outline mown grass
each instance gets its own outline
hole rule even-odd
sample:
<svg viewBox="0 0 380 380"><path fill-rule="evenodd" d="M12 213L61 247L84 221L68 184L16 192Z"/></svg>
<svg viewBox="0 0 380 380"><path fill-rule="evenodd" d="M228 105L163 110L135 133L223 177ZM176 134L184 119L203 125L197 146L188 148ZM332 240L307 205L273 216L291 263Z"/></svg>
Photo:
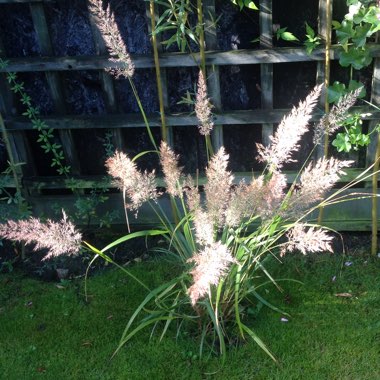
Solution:
<svg viewBox="0 0 380 380"><path fill-rule="evenodd" d="M284 293L280 293L268 286L264 295L292 315L288 322L281 322L282 315L264 308L252 325L257 333L268 345L278 358L281 365L277 366L254 343L248 342L238 348L231 348L223 368L216 357L205 362L194 359L193 355L197 353L197 342L190 336L176 340L173 331L159 343L157 339L149 340L150 331L144 331L110 360L127 320L146 293L118 270L108 270L89 279L90 303L85 303L83 293L83 280L79 279L62 284L44 283L24 277L20 272L0 276L0 378L12 380L52 379L56 380L75 379L204 379L208 378L229 379L355 379L380 380L380 259L320 255L311 258L299 257L287 257L283 265L273 265L277 278L292 278L302 281L304 285L293 282L283 282ZM173 267L165 261L139 263L130 268L135 275L144 278L152 286L170 278ZM353 297L338 297L338 293L350 293ZM345 266L345 261L351 261L353 265Z"/></svg>

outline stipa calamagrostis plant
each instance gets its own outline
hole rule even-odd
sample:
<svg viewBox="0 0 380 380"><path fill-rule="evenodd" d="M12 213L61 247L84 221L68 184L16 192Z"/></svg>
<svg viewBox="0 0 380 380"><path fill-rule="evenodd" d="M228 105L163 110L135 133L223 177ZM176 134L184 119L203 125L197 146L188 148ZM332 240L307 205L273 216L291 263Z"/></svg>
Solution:
<svg viewBox="0 0 380 380"><path fill-rule="evenodd" d="M351 162L325 158L306 164L298 177L299 186L287 188L287 177L281 170L284 164L293 160L293 154L299 147L300 139L311 128L308 124L322 87L316 87L311 94L284 118L268 147L260 146L258 159L268 164L262 175L234 184L234 178L228 167L229 156L223 147L212 156L206 169L206 183L202 193L191 176L185 176L178 164L178 157L165 142L160 148L160 158L168 195L176 200L177 212L182 218L173 226L168 217L158 204L152 203L162 227L161 232L168 242L168 248L164 251L179 258L184 272L178 277L150 292L130 319L120 342L119 349L143 328L151 325L154 330L162 323L164 336L173 321L178 321L178 330L191 323L199 329L200 353L208 346L219 351L224 357L229 343L236 342L237 335L243 340L249 336L275 360L274 356L255 333L249 315L252 308L258 303L263 303L279 312L279 309L267 302L257 289L266 281L274 282L266 267L266 262L276 255L281 257L287 252L299 251L305 254L309 252L332 252L332 236L323 228L307 220L308 215L322 202ZM154 300L154 309L138 320L144 309L148 310ZM334 108L332 120L345 111ZM328 201L334 204L334 196L329 196ZM347 102L340 106L345 109Z"/></svg>
<svg viewBox="0 0 380 380"><path fill-rule="evenodd" d="M200 356L206 348L225 356L228 346L250 337L270 356L275 360L274 356L256 334L252 326L254 321L249 317L258 303L264 304L277 311L281 311L266 300L260 290L265 284L272 282L280 289L267 269L267 262L274 256L282 257L285 253L298 250L304 254L311 252L332 252L332 239L327 230L306 219L323 201L324 206L348 198L341 193L351 185L338 190L336 195L326 196L351 162L324 158L306 165L298 177L299 184L287 190L287 180L282 168L285 163L293 160L292 155L298 148L300 139L309 128L308 124L321 88L317 86L312 93L283 119L269 147L260 147L259 160L267 162L267 167L260 176L234 184L234 178L228 167L229 156L223 147L212 156L206 169L206 184L202 192L193 177L184 175L178 163L178 157L164 141L158 151L168 197L172 198L179 220L174 224L156 199L163 194L156 192L155 173L141 172L131 158L119 151L105 163L108 171L123 192L125 208L136 212L144 201L150 204L157 217L160 228L130 233L99 250L87 243L83 244L97 256L112 262L105 252L118 244L134 238L161 235L167 242L167 247L158 250L178 259L179 276L151 290L122 267L118 266L143 286L148 292L147 296L131 316L115 353L142 329L151 326L155 332L162 325L162 338L173 322L177 322L178 335L185 327L197 332L200 340ZM2 232L3 237L20 240L21 235ZM7 231L11 227L2 225L0 231ZM29 241L35 241L42 246L37 238L28 237ZM368 173L363 173L358 181L368 177Z"/></svg>

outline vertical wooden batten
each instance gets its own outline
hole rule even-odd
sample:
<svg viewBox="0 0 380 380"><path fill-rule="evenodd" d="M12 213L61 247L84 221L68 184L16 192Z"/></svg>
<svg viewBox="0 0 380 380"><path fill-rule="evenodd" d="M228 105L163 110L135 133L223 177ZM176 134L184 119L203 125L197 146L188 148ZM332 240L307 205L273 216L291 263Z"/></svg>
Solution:
<svg viewBox="0 0 380 380"><path fill-rule="evenodd" d="M378 252L378 221L379 217L378 212L378 176L380 153L380 134L376 131L372 136L371 141L367 149L366 162L367 167L374 164L373 172L372 185L373 196L372 201L372 238L371 251L372 255L376 255ZM380 107L380 59L376 57L374 64L374 68L372 80L372 84L371 101L375 106ZM372 133L379 125L379 120L372 120L369 125L369 133Z"/></svg>
<svg viewBox="0 0 380 380"><path fill-rule="evenodd" d="M54 54L48 29L44 7L43 3L30 3L30 9L34 26L42 55L53 56ZM76 175L80 175L80 165L72 135L71 130L60 130L59 134L66 160L67 164L70 165L72 174ZM53 100L56 112L62 115L66 114L66 105L64 99L64 94L59 74L55 72L46 72L45 74Z"/></svg>
<svg viewBox="0 0 380 380"><path fill-rule="evenodd" d="M204 25L206 49L210 51L218 50L218 46L216 26L214 20L216 20L215 0L203 0ZM214 111L218 112L222 111L222 106L220 86L220 78L219 67L215 65L207 66L207 82L208 90L212 103L214 107ZM223 145L223 125L215 125L212 134L212 138L214 149L217 150Z"/></svg>
<svg viewBox="0 0 380 380"><path fill-rule="evenodd" d="M261 0L259 8L260 28L260 48L273 48L273 33L272 10L272 0ZM261 79L260 88L261 86L261 109L272 110L273 108L273 63L265 63L260 65ZM273 124L262 124L262 140L264 147L270 144L270 136L273 135Z"/></svg>

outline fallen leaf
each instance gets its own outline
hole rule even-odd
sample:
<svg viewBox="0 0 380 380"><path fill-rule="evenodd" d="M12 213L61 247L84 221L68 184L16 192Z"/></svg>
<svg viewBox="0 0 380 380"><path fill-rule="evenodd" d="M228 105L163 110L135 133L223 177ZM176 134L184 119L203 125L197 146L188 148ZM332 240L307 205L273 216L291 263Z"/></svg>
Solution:
<svg viewBox="0 0 380 380"><path fill-rule="evenodd" d="M352 297L352 294L350 293L338 293L334 295L337 297L345 297L347 298Z"/></svg>
<svg viewBox="0 0 380 380"><path fill-rule="evenodd" d="M31 301L29 301L25 303L26 308L27 307L29 307L33 306L33 302Z"/></svg>
<svg viewBox="0 0 380 380"><path fill-rule="evenodd" d="M92 346L92 342L90 341L84 341L83 343L82 341L82 346L88 346L86 347L91 346Z"/></svg>
<svg viewBox="0 0 380 380"><path fill-rule="evenodd" d="M113 318L113 315L110 315L106 318L109 320Z"/></svg>
<svg viewBox="0 0 380 380"><path fill-rule="evenodd" d="M55 286L59 289L67 289L63 286L58 284Z"/></svg>
<svg viewBox="0 0 380 380"><path fill-rule="evenodd" d="M38 367L37 370L37 372L41 373L45 373L46 372L46 368L44 367Z"/></svg>

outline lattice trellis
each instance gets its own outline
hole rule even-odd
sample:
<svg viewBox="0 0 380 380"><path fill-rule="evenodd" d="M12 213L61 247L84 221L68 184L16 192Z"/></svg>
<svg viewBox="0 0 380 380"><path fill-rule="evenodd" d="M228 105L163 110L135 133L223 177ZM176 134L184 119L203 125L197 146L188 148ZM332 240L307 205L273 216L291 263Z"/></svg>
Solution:
<svg viewBox="0 0 380 380"><path fill-rule="evenodd" d="M47 0L0 0L0 12L2 4L24 3L28 4L42 56L9 59L8 71L23 72L44 72L54 105L55 115L44 118L49 126L57 130L64 149L65 156L72 169L73 175L84 180L77 185L83 189L90 189L99 177L83 178L79 156L73 138L72 131L79 130L105 128L112 129L114 144L120 149L124 149L123 130L130 128L146 128L139 114L121 114L116 99L113 78L102 69L110 66L103 41L91 16L89 16L96 52L95 56L84 56L58 57L54 55L46 14L45 3L52 2ZM217 34L213 20L217 17L214 0L203 0L206 47L206 60L209 92L215 107L216 127L213 136L213 142L216 147L224 144L224 128L235 125L260 125L263 143L268 143L275 124L279 122L286 111L282 109L274 109L274 84L273 65L284 63L299 63L302 68L302 62L317 62L316 82L322 82L324 78L324 67L325 51L323 47L317 49L309 56L303 47L289 47L281 48L273 47L272 0L261 0L259 13L260 27L260 49L222 51L218 50ZM70 195L43 195L51 189L56 193L65 188L64 179L37 176L38 172L27 134L33 128L31 123L18 115L14 115L13 97L8 87L3 73L0 77L0 111L4 117L11 142L13 160L26 163L22 168L23 185L36 212L48 214L51 202L60 201L64 207L70 208ZM225 111L222 105L220 85L220 66L260 65L261 109ZM100 72L100 82L106 102L107 115L87 116L68 116L61 73L81 70L94 70ZM171 80L168 69L179 67L196 67L199 63L199 55L193 54L164 52L159 48L161 73L167 124L169 133L169 141L173 141L172 134L176 127L198 125L195 116L188 114L170 114L168 102L168 82ZM370 230L370 201L362 201L345 207L340 207L326 212L326 222L340 229ZM370 47L374 62L371 99L375 104L380 104L380 68L379 63L380 47L377 43ZM137 70L155 67L153 53L145 55L131 55ZM326 0L319 0L319 34L326 38ZM376 139L373 139L366 153L367 166L374 161L376 153ZM152 128L161 126L160 114L149 115L150 124ZM372 129L378 121L379 115L375 112L368 116ZM115 207L120 197L111 195L107 208ZM139 220L142 224L151 222L149 214L142 212ZM339 49L334 46L330 52L332 61L338 59ZM354 177L361 169L351 169L344 181ZM250 173L236 173L236 180L252 175ZM6 53L0 38L0 55L6 58ZM295 172L288 172L289 182L294 179ZM320 110L315 117L322 115ZM147 9L147 21L150 16Z"/></svg>

